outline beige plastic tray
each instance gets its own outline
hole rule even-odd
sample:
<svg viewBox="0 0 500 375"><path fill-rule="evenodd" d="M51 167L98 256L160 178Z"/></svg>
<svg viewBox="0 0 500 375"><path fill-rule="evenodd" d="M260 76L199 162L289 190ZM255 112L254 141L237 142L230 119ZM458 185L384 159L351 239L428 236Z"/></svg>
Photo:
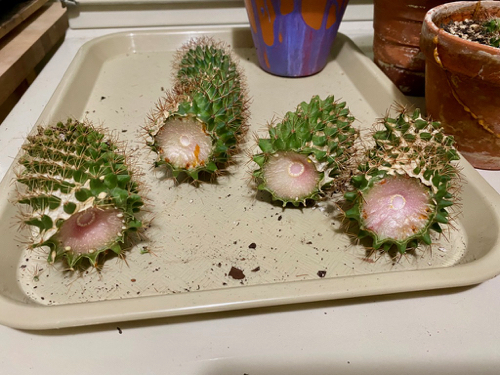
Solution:
<svg viewBox="0 0 500 375"><path fill-rule="evenodd" d="M177 186L150 168L155 157L143 145L140 135L146 116L157 100L170 86L172 56L175 50L190 38L207 34L229 42L234 49L248 78L249 91L252 97L251 112L251 132L261 132L268 121L283 114L317 94L323 97L330 94L347 102L360 128L366 129L396 101L404 103L405 99L385 76L343 35L338 36L327 67L315 76L298 79L286 79L267 74L259 68L249 30L245 28L206 28L194 30L181 29L113 34L87 43L78 53L37 123L46 124L72 117L87 118L112 130L135 151L151 201L149 217L155 217L148 234L150 241L138 244L127 254L126 261L110 258L101 272L91 271L81 276L62 272L60 265L48 266L43 253L25 251L23 244L26 233L15 231L16 209L10 202L14 198L13 171L9 171L0 187L3 197L0 204L2 246L0 250L0 323L19 328L41 329L160 317L420 290L476 284L500 273L499 219L500 197L464 159L461 163L465 182L461 199L463 213L454 222L455 230L446 231L445 236L435 237L432 248L394 260L387 256L366 258L366 248L356 244L341 230L332 205L324 204L308 209L284 208L270 203L264 194L256 195L247 183L252 166L243 152L229 175L218 179L218 184L205 184L197 188L185 182ZM243 271L244 279L231 278L230 272L233 267ZM247 151L256 146L251 138L247 145ZM152 252L144 254L144 246Z"/></svg>

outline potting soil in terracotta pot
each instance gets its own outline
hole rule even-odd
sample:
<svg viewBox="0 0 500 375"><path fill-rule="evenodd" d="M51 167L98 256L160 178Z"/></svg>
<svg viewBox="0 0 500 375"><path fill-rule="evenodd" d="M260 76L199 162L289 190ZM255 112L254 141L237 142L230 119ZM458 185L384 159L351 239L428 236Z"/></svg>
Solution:
<svg viewBox="0 0 500 375"><path fill-rule="evenodd" d="M373 49L375 62L403 93L413 95L424 95L425 73L425 59L419 48L420 34L423 20L427 11L436 6L446 2L442 0L374 0L374 34Z"/></svg>
<svg viewBox="0 0 500 375"><path fill-rule="evenodd" d="M500 169L500 48L490 46L462 39L445 31L443 27L452 22L473 18L479 25L492 18L500 18L500 2L488 1L479 3L473 2L457 2L445 4L432 9L427 14L423 24L421 40L421 48L426 58L426 104L427 114L436 120L441 121L446 131L455 137L460 152L474 167L484 169Z"/></svg>

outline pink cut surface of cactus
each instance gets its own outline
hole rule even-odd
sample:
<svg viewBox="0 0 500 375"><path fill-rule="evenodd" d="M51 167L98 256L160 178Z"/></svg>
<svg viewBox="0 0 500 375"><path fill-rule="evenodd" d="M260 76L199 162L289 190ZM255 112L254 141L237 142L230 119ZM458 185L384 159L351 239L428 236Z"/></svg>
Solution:
<svg viewBox="0 0 500 375"><path fill-rule="evenodd" d="M264 174L268 187L278 195L283 198L290 199L301 198L307 196L316 189L319 179L319 175L315 168L313 163L304 155L293 152L280 152L270 158L268 164L265 168Z"/></svg>
<svg viewBox="0 0 500 375"><path fill-rule="evenodd" d="M210 155L212 147L212 141L210 136L204 131L201 122L194 120L173 119L168 126L163 128L159 133L157 137L157 141L162 150L163 157L175 166L179 168L191 168L205 164Z"/></svg>
<svg viewBox="0 0 500 375"><path fill-rule="evenodd" d="M117 236L122 232L122 216L121 211L116 209L109 209L105 210L97 208L89 208L72 216L63 223L58 234L58 239L63 247L75 253L91 253L104 247L115 241Z"/></svg>
<svg viewBox="0 0 500 375"><path fill-rule="evenodd" d="M382 180L371 189L368 193L363 196L364 200L362 216L368 230L374 232L380 240L387 238L391 238L397 240L403 240L421 231L429 221L430 203L429 189L416 178L399 177L389 177Z"/></svg>

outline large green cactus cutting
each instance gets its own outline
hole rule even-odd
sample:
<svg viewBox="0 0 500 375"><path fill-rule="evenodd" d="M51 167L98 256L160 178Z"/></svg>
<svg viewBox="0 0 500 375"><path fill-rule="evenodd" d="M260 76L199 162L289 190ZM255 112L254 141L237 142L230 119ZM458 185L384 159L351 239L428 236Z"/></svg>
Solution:
<svg viewBox="0 0 500 375"><path fill-rule="evenodd" d="M430 230L442 232L441 225L449 222L448 208L454 204L456 197L458 169L452 162L460 158L454 147L453 137L443 134L440 124L423 118L418 110L408 113L403 110L395 118L385 117L381 122L383 128L372 133L376 145L366 153L365 160L360 164L358 173L352 178L353 190L345 194L346 199L352 203L352 207L346 212L346 217L357 222L359 226L359 237L371 237L373 241L373 248L389 250L394 244L400 253L405 253L407 249L417 247L419 243L431 244Z"/></svg>
<svg viewBox="0 0 500 375"><path fill-rule="evenodd" d="M238 146L247 129L247 102L245 85L242 74L227 46L207 38L200 38L189 42L178 51L174 67L176 72L174 85L172 91L160 101L148 120L147 130L150 137L149 146L158 154L155 166L168 165L176 179L183 171L194 180L198 180L200 171L216 175L224 168L232 155L238 151Z"/></svg>
<svg viewBox="0 0 500 375"><path fill-rule="evenodd" d="M324 100L315 95L309 103L304 102L300 104L294 112L288 112L280 122L269 126L269 138L262 138L257 141L261 152L252 157L259 167L253 174L259 190L266 190L272 195L272 199L280 201L285 205L291 203L296 206L304 204L309 200L317 200L323 197L326 191L333 187L339 186L335 181L341 181L343 176L350 173L348 166L352 160L354 149L354 143L358 133L351 125L354 120L344 102L336 102L331 95Z"/></svg>
<svg viewBox="0 0 500 375"><path fill-rule="evenodd" d="M48 260L50 264L61 259L65 260L70 270L98 265L108 251L119 255L123 252L127 235L141 227L141 221L135 217L144 203L138 193L138 185L133 180L133 174L127 164L126 158L109 137L89 123L84 123L70 119L65 123L61 122L45 128L40 127L35 135L29 136L23 148L24 152L19 161L21 167L16 179L20 183L18 203L22 204L22 221L32 228L32 241L31 248L49 248Z"/></svg>

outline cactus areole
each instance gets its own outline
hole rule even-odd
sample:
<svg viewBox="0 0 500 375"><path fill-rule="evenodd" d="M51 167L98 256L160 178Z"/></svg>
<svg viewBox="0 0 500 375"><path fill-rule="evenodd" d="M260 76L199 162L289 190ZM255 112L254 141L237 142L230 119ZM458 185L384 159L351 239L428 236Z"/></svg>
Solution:
<svg viewBox="0 0 500 375"><path fill-rule="evenodd" d="M295 112L288 112L281 122L269 126L269 138L262 138L257 141L262 152L254 155L253 160L260 167L252 173L257 183L258 189L270 192L273 200L281 201L285 205L290 202L295 206L306 204L308 200L317 200L323 197L326 191L336 186L336 180L340 180L342 176L348 170L347 166L352 159L353 147L357 134L351 124L354 120L345 104L336 102L331 95L324 100L315 95L309 103L304 102L299 105Z"/></svg>
<svg viewBox="0 0 500 375"><path fill-rule="evenodd" d="M447 210L454 202L454 191L457 187L455 181L458 174L457 169L451 162L460 158L454 147L453 137L444 135L439 123L423 119L418 110L410 114L402 111L396 119L386 117L382 122L385 129L374 132L375 147L367 152L365 161L359 166L359 173L352 178L353 189L345 194L345 198L354 205L346 212L346 217L359 223L359 237L372 237L374 249L382 248L388 251L394 244L400 253L405 253L407 249L417 247L420 242L431 245L430 229L441 233L441 225L449 223L449 214Z"/></svg>
<svg viewBox="0 0 500 375"><path fill-rule="evenodd" d="M238 145L247 128L247 106L246 91L242 76L227 46L207 38L199 38L191 41L178 50L174 67L176 74L173 89L165 98L161 99L149 118L147 129L150 138L149 145L158 156L154 166L169 165L174 178L183 172L198 181L200 171L217 174L238 150Z"/></svg>
<svg viewBox="0 0 500 375"><path fill-rule="evenodd" d="M32 240L31 248L49 248L48 261L53 263L61 259L65 260L70 270L92 266L96 267L109 250L120 256L123 251L127 235L141 227L141 221L135 217L143 203L124 155L105 134L91 125L70 119L65 123L61 123L45 128L40 127L35 135L29 136L23 148L24 152L19 162L22 167L16 179L20 183L18 203L25 205L28 209L22 211L23 222L32 228Z"/></svg>

